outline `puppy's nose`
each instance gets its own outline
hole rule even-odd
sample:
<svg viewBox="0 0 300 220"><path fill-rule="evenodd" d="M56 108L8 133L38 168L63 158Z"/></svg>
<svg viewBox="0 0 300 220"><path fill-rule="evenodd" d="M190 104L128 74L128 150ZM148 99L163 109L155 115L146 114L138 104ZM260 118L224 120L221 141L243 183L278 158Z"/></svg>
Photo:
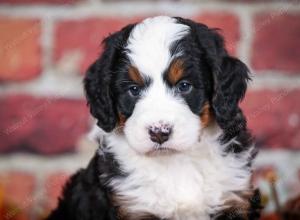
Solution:
<svg viewBox="0 0 300 220"><path fill-rule="evenodd" d="M171 126L165 126L161 127L150 127L148 132L150 136L151 141L161 144L165 142L169 139L170 134L172 133L172 129Z"/></svg>

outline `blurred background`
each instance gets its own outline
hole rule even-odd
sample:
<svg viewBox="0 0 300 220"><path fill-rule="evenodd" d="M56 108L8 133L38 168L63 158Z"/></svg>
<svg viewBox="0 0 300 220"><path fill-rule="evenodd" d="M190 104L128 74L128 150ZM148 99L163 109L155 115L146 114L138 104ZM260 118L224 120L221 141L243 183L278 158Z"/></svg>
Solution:
<svg viewBox="0 0 300 220"><path fill-rule="evenodd" d="M260 188L263 194L266 215L278 210L277 203L284 209L287 201L299 195L300 191L300 1L260 0L225 0L221 1L198 0L147 0L0 0L0 219L13 220L42 219L55 206L63 184L71 173L87 164L97 146L86 137L93 123L89 115L82 89L82 78L88 65L101 54L101 42L104 37L129 23L135 22L149 16L166 15L187 17L206 24L211 27L218 28L225 38L227 50L233 55L238 57L251 68L253 78L246 96L241 105L247 115L249 126L256 138L257 145L262 149L255 163L254 184Z"/></svg>

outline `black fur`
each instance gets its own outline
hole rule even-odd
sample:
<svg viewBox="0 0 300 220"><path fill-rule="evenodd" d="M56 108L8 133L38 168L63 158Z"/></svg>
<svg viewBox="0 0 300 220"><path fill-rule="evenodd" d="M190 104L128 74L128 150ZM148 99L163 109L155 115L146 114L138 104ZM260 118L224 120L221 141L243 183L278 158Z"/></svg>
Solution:
<svg viewBox="0 0 300 220"><path fill-rule="evenodd" d="M114 159L113 155L107 154L98 154L97 152L90 162L87 168L79 170L76 174L72 176L64 188L63 197L59 199L58 207L51 213L47 220L127 220L127 218L119 218L118 209L118 205L113 202L112 197L114 193L112 189L105 184L112 178L127 176L119 169L119 163ZM231 209L227 209L219 213L216 213L217 217L216 218L213 214L211 218L215 220L257 220L260 216L261 207L259 191L255 190L252 196L249 200L250 205L245 218L245 213L240 213L238 207L231 207ZM161 219L151 215L150 215L138 220L167 220L165 219ZM110 174L106 176L101 177L101 174Z"/></svg>
<svg viewBox="0 0 300 220"><path fill-rule="evenodd" d="M91 114L98 120L98 126L104 130L109 132L115 127L118 120L117 115L117 110L116 103L117 101L115 92L112 89L114 80L112 80L113 74L121 65L126 65L126 61L120 64L120 60L124 59L123 55L125 45L129 35L135 24L127 26L120 31L113 34L108 37L103 41L104 45L104 51L100 58L88 69L84 82L84 86Z"/></svg>
<svg viewBox="0 0 300 220"><path fill-rule="evenodd" d="M224 154L231 153L238 154L249 149L253 142L251 136L247 130L246 120L238 104L244 96L249 78L249 72L246 66L239 60L230 56L224 48L223 38L219 35L215 29L210 29L206 26L186 19L176 18L178 22L190 26L192 32L172 46L171 51L173 54L179 49L184 51L181 58L184 62L184 79L193 82L193 89L191 93L182 96L192 111L199 115L204 104L209 102L215 119L224 132L220 140L224 145L234 137L241 144L232 143L225 149ZM138 98L130 96L127 91L129 86L134 84L128 76L129 60L125 55L126 42L135 24L128 26L104 39L104 51L102 55L88 70L84 81L84 85L91 114L96 118L99 126L107 132L112 131L117 125L120 114L128 118L132 113ZM114 194L113 189L107 186L107 182L112 178L126 176L121 170L120 166L112 154L96 154L86 169L81 170L70 179L59 202L58 208L52 212L48 220L126 220L119 217L117 203L112 199ZM254 220L259 218L260 202L258 193L254 193L254 199L249 200L250 207L246 216L237 214L233 216L226 210L211 217L221 220L228 219L245 219ZM152 83L149 78L142 89L146 89ZM146 219L159 220L154 215ZM165 77L166 82L171 89L175 89L168 83ZM257 152L252 150L253 158ZM250 158L248 163L250 167L252 158Z"/></svg>
<svg viewBox="0 0 300 220"><path fill-rule="evenodd" d="M248 219L246 220L258 219L260 218L261 208L262 210L260 192L257 190L255 190L252 196L252 197L249 198L249 207L251 211L245 213L243 208L233 207L230 208L226 210L224 210L220 213L216 213L217 217L214 218L214 220L243 220Z"/></svg>
<svg viewBox="0 0 300 220"><path fill-rule="evenodd" d="M115 207L111 203L109 198L111 191L104 183L100 181L100 177L101 173L114 173L115 176L119 172L115 172L115 166L107 163L104 158L100 158L99 154L96 154L86 169L79 170L75 175L73 175L64 188L63 198L59 199L59 204L57 209L55 209L47 219L50 220L117 220L117 216Z"/></svg>
<svg viewBox="0 0 300 220"><path fill-rule="evenodd" d="M250 80L248 67L244 63L237 59L230 56L224 46L224 40L218 33L216 29L211 29L206 26L207 25L196 23L188 19L178 18L179 22L188 25L192 28L192 34L193 39L188 40L190 47L187 54L193 54L189 56L195 57L193 61L203 68L206 66L204 70L204 77L205 87L207 91L207 96L213 109L213 112L217 122L224 132L224 135L220 138L222 143L225 143L234 137L242 144L240 145L233 144L228 147L227 152L232 152L239 153L249 148L252 143L251 135L247 132L246 120L239 106L239 103L243 98L247 88L247 81ZM201 72L200 66L196 72ZM210 79L210 83L206 81Z"/></svg>

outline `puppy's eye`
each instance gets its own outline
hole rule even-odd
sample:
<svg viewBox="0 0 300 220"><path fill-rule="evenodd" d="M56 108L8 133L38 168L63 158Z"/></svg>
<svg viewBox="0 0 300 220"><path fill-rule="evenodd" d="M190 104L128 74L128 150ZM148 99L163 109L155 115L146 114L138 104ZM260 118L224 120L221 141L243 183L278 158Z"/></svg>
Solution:
<svg viewBox="0 0 300 220"><path fill-rule="evenodd" d="M180 93L186 94L190 92L192 89L192 84L186 81L183 81L179 82L176 86L177 91Z"/></svg>
<svg viewBox="0 0 300 220"><path fill-rule="evenodd" d="M130 95L135 96L133 97L139 96L141 92L141 88L137 86L131 86L128 91L129 91Z"/></svg>

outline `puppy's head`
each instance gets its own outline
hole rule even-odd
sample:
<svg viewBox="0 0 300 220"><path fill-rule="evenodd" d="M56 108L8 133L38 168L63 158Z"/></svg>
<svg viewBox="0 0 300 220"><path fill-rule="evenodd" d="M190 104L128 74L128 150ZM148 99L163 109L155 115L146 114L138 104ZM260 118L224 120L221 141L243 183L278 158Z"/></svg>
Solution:
<svg viewBox="0 0 300 220"><path fill-rule="evenodd" d="M127 26L120 31L111 35L104 40L104 50L100 58L90 67L84 80L86 93L91 113L98 121L98 126L107 132L113 132L117 135L123 135L130 146L137 152L143 154L166 150L180 152L188 150L197 145L201 131L215 122L230 136L231 129L238 125L244 127L244 118L238 106L239 101L245 93L248 76L247 67L239 60L229 56L224 48L222 37L215 31L202 24L180 18L157 17L147 19L140 23ZM123 132L117 132L121 127Z"/></svg>

